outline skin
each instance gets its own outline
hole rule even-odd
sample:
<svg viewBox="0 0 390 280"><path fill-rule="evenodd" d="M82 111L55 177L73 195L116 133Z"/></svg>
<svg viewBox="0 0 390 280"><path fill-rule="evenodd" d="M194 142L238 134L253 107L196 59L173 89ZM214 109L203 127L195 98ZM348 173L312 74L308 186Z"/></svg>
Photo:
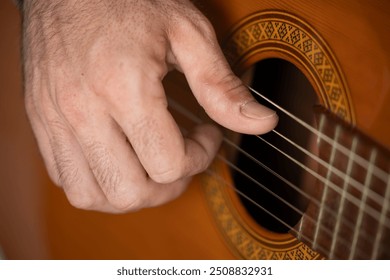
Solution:
<svg viewBox="0 0 390 280"><path fill-rule="evenodd" d="M278 119L275 112L255 102L239 78L233 74L218 45L214 31L207 19L188 0L25 0L23 6L23 48L26 110L51 179L64 190L70 203L77 208L115 213L134 211L163 204L179 196L185 189L191 177L207 168L218 150L222 137L220 130L214 125L206 124L200 125L184 137L167 109L167 102L162 84L162 80L169 70L176 69L184 73L194 95L209 116L221 125L241 133L258 134L267 132L275 127Z"/></svg>

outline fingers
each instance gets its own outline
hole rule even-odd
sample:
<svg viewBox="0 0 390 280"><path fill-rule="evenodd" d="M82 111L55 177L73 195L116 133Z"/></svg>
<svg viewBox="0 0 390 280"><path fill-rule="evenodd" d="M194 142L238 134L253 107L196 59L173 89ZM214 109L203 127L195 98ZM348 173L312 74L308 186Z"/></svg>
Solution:
<svg viewBox="0 0 390 280"><path fill-rule="evenodd" d="M204 170L210 163L216 154L222 138L221 134L216 127L209 125L198 126L184 138L167 108L167 104L161 83L161 79L167 69L164 59L172 60L185 74L197 99L211 117L224 126L239 132L256 134L267 132L277 124L277 116L274 112L256 103L246 88L230 69L218 45L211 27L206 21L194 22L187 20L170 29L169 38L170 44L164 44L163 49L153 48L153 55L141 48L133 48L133 52L138 51L144 56L127 57L127 49L115 58L113 54L104 57L105 51L95 60L105 67L86 68L85 78L71 77L55 88L52 98L48 95L39 102L46 105L39 108L31 107L30 116L49 172L54 181L62 185L69 200L75 207L114 213L132 211L165 203L175 198L183 192L191 176ZM169 54L165 57L167 45L172 48L173 59ZM77 69L71 66L69 71L61 71L71 76ZM70 87L80 84L84 85L76 89ZM95 63L84 63L89 66ZM90 77L96 78L91 82ZM60 80L65 78L61 75Z"/></svg>
<svg viewBox="0 0 390 280"><path fill-rule="evenodd" d="M72 129L67 125L67 121L57 118L47 123L48 133L43 133L43 125L35 119L33 127L36 133L47 168L52 179L56 184L61 185L69 201L74 207L87 210L94 210L111 213L119 213L138 210L145 207L154 207L165 203L179 196L186 188L189 178L178 180L171 184L159 184L147 178L146 173L126 139L116 125L108 125L112 122L106 120L102 122L98 119L88 121L88 128L83 129L73 122Z"/></svg>
<svg viewBox="0 0 390 280"><path fill-rule="evenodd" d="M177 180L171 184L158 184L149 178L132 147L128 141L126 136L113 119L107 119L106 115L95 114L94 118L86 118L81 124L76 122L72 121L72 126L74 131L90 169L93 174L97 184L101 189L109 203L120 212L135 211L145 207L150 207L159 205L167 202L175 198L184 191L189 179ZM102 111L95 108L85 109L87 116L89 111Z"/></svg>
<svg viewBox="0 0 390 280"><path fill-rule="evenodd" d="M73 136L71 131L67 126L60 118L52 119L45 127L41 121L31 116L31 121L49 174L53 182L62 187L69 201L74 207L89 210L96 210L114 213L118 211L108 203L103 193L97 184L83 155L81 148Z"/></svg>
<svg viewBox="0 0 390 280"><path fill-rule="evenodd" d="M52 148L58 179L65 192L70 203L77 208L89 210L97 210L107 212L118 212L115 208L110 205L102 191L97 184L94 176L91 171L89 165L77 140L73 135L71 130L61 121L60 120L50 124L51 131L50 136L50 143Z"/></svg>
<svg viewBox="0 0 390 280"><path fill-rule="evenodd" d="M171 32L170 36L172 51L176 61L177 67L183 71L195 96L200 104L208 114L212 118L221 125L238 132L250 134L261 134L272 130L277 124L278 118L275 112L256 102L247 89L242 83L240 79L233 74L218 44L216 37L210 24L202 17L195 25L188 21L176 26L175 32Z"/></svg>
<svg viewBox="0 0 390 280"><path fill-rule="evenodd" d="M135 211L145 207L150 207L159 205L167 202L175 198L184 191L188 180L179 180L169 185L160 185L149 179L137 156L119 127L114 121L101 120L97 119L88 119L85 125L78 127L75 124L75 132L89 167L95 178L97 184L101 189L109 203L120 212Z"/></svg>
<svg viewBox="0 0 390 280"><path fill-rule="evenodd" d="M174 123L167 121L168 127L158 125L156 122L158 118L164 123L169 114L157 114L152 117L148 116L149 107L141 110L144 122L138 122L139 118L135 118L133 114L126 113L123 119L131 133L131 137L127 137L117 123L105 112L100 103L80 97L76 101L72 101L68 98L60 97L59 101L60 113L53 109L45 110L43 121L33 117L31 113L35 131L52 178L63 188L71 204L77 208L115 213L133 211L146 207L158 206L176 198L185 190L191 175L206 168L217 150L221 136L216 128L207 125L198 127L184 140ZM181 159L178 146L172 145L164 146L171 141L181 146ZM145 127L141 124L156 123L156 127ZM127 110L130 103L122 104L122 110ZM164 107L158 103L150 105L155 108ZM158 153L153 160L153 153L160 150L165 153ZM136 152L128 140L135 142ZM159 136L170 141L158 141ZM167 166L172 172L163 172ZM149 133L147 129L152 129L156 133ZM150 178L148 174L152 174L157 180ZM84 104L81 110L77 104ZM83 92L77 96L86 96ZM176 165L183 162L183 166ZM148 163L151 158L153 163Z"/></svg>
<svg viewBox="0 0 390 280"><path fill-rule="evenodd" d="M34 90L34 85L41 84L35 80L33 82L29 81L32 85L32 90L25 93L25 106L44 161L50 177L55 184L63 187L69 201L74 207L91 210L98 210L106 212L117 212L116 209L109 205L102 191L97 185L94 177L89 168L79 144L67 122L53 106L53 99L46 89Z"/></svg>
<svg viewBox="0 0 390 280"><path fill-rule="evenodd" d="M114 117L127 136L142 166L146 171L148 175L154 182L163 183L171 183L181 178L189 177L206 169L214 157L219 147L222 138L221 134L217 128L211 125L202 125L195 128L187 137L183 137L175 121L167 109L163 88L160 81L150 81L143 83L137 88L129 84L129 91L131 94L124 95L114 106L115 112L119 112ZM126 113L131 103L132 105L132 114ZM136 104L134 100L141 100Z"/></svg>
<svg viewBox="0 0 390 280"><path fill-rule="evenodd" d="M30 106L29 114L49 172L54 181L62 186L71 204L77 208L116 213L132 211L165 203L179 196L185 189L192 175L205 169L210 163L216 153L221 140L221 134L214 126L204 125L197 127L184 139L167 109L163 88L159 80L153 81L147 80L137 83L132 79L118 77L124 83L117 83L118 88L110 87L117 94L98 94L79 89L71 89L60 86L54 102L48 94L38 100L42 106Z"/></svg>

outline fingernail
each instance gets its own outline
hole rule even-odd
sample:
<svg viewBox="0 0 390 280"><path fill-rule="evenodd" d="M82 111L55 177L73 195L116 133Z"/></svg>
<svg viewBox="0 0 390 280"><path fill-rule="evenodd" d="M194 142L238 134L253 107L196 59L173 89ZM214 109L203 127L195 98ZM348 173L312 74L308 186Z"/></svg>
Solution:
<svg viewBox="0 0 390 280"><path fill-rule="evenodd" d="M277 114L276 113L276 112L260 104L254 100L243 104L241 107L241 113L247 117L255 119L262 119L269 118Z"/></svg>

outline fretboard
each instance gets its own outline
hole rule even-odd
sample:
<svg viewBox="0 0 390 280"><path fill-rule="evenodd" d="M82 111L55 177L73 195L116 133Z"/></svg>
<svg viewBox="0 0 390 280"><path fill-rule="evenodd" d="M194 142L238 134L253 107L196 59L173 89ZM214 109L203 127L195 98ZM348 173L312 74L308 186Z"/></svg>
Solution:
<svg viewBox="0 0 390 280"><path fill-rule="evenodd" d="M390 159L388 150L375 143L356 130L343 123L328 113L320 111L317 118L319 134L316 138L319 159L313 164L319 175L314 184L305 187L312 197L307 211L296 228L298 232L298 237L328 258L333 259L390 259L390 253Z"/></svg>

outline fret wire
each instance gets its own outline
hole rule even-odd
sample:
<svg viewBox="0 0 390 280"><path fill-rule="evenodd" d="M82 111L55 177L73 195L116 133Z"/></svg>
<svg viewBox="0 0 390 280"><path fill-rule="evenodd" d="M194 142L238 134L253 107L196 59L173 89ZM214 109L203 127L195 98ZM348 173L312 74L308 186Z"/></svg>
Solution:
<svg viewBox="0 0 390 280"><path fill-rule="evenodd" d="M307 129L315 135L319 135L318 130L313 127L285 109L249 86L246 87L258 96L262 98L280 110L295 121ZM376 176L384 182L386 182L387 176L388 173L379 167L375 166L373 172ZM367 167L368 161L364 158L357 154L356 153L355 159L357 163L361 166L366 169ZM345 155L348 155L349 151L346 147L339 143L335 143L337 149ZM333 139L324 134L321 134L323 140L332 145Z"/></svg>
<svg viewBox="0 0 390 280"><path fill-rule="evenodd" d="M357 219L351 249L352 249L350 253L349 259L353 259L356 255L356 248L359 237L359 233L358 230L360 230L361 226L362 226L364 210L366 205L367 196L367 192L368 192L372 176L373 168L374 164L370 164L367 170L365 181L365 185L367 186L362 194L362 196ZM377 154L377 150L373 149L370 154L370 163L372 163L376 160Z"/></svg>
<svg viewBox="0 0 390 280"><path fill-rule="evenodd" d="M345 180L345 177L348 177L348 179L351 185L356 189L362 192L363 192L365 186L361 183L356 180L352 177L346 174L337 168L326 162L306 149L305 149L282 134L274 129L272 132L273 132L289 143L302 152L326 168L329 169L341 179ZM375 192L374 191L370 191L369 198L379 204L377 205L382 205L384 201L384 198ZM356 154L352 154L349 151L349 155L346 155L350 158L355 158ZM354 141L357 138L353 138Z"/></svg>
<svg viewBox="0 0 390 280"><path fill-rule="evenodd" d="M307 129L314 134L318 136L318 130L309 124L300 119L293 114L274 102L257 91L253 88L247 85L248 90L265 100L277 108L298 123ZM381 180L386 183L388 172L383 170L379 167L375 165L373 173ZM367 168L368 161L364 158L357 154L355 156L355 160L358 164L364 168ZM341 144L336 143L338 150L345 155L349 155L349 150ZM187 111L175 101L172 98L168 97L168 101L180 106L180 110L183 114L187 114L183 111ZM332 144L333 141L334 140L324 134L323 133L322 139L330 144ZM200 119L197 118L196 123L200 123Z"/></svg>
<svg viewBox="0 0 390 280"><path fill-rule="evenodd" d="M311 220L314 225L318 225L318 222L312 218L308 216L303 212L283 199L249 175L235 165L224 157L219 154L218 153L216 157L223 161L223 162L236 170L245 176L253 182L261 187L272 195L277 198L284 203L289 207L296 212L301 215L301 225L304 218L305 217L310 220ZM288 226L290 230L294 230L294 231L300 239L305 236L301 232L301 230L297 231L292 226ZM327 234L331 235L332 232L329 229L322 225L320 225ZM265 210L263 206L259 207L270 215L275 218L275 214L272 214L269 210ZM244 194L238 190L233 186L229 186L232 188L240 195ZM282 223L286 226L287 223L278 218L277 220ZM345 244L347 243L345 238L341 237L341 241ZM326 252L326 250L317 244L317 248L318 248ZM361 232L363 233L363 237L369 240L365 232ZM324 207L330 209L330 213L331 211L334 216L334 211L330 208L326 206ZM188 132L187 129L181 127L182 131ZM224 184L229 185L226 180L222 180ZM279 176L291 184L293 184L287 180L279 175ZM349 220L343 220L348 225ZM255 201L255 205L259 206L259 204ZM245 195L246 200L250 198ZM254 201L251 198L250 200L253 204ZM210 171L209 167L206 171ZM311 200L312 201L315 199Z"/></svg>
<svg viewBox="0 0 390 280"><path fill-rule="evenodd" d="M198 124L202 122L201 121L200 118L196 116L187 110L181 105L174 100L170 98L168 98L168 101L171 106L180 113L182 114L194 122ZM223 140L226 142L229 141L225 136ZM345 173L343 176L347 176ZM380 202L381 205L383 203L381 202ZM357 154L353 155L356 156L356 155ZM379 203L378 201L376 200L378 203ZM375 194L374 195L375 197Z"/></svg>
<svg viewBox="0 0 390 280"><path fill-rule="evenodd" d="M374 243L372 257L371 255L371 259L376 259L378 258L380 243L381 239L382 239L386 217L387 214L389 209L390 191L390 176L389 176L386 190L385 195L385 202L383 206L382 205L382 209L378 226L378 228Z"/></svg>
<svg viewBox="0 0 390 280"><path fill-rule="evenodd" d="M302 217L306 216L305 215L305 212L303 212L287 201L275 193L270 189L268 188L263 184L259 182L258 181L231 162L224 157L218 154L217 157L219 159L229 166L237 171L254 183L267 192L282 202ZM326 232L329 236L332 236L333 231L320 223L320 222L309 216L305 217L312 222L316 227L316 228L320 228ZM348 240L343 237L339 238L341 239L342 243L347 244ZM315 239L311 242L314 244L316 243ZM371 239L366 239L369 240Z"/></svg>
<svg viewBox="0 0 390 280"><path fill-rule="evenodd" d="M321 202L316 198L310 195L309 195L291 182L270 168L265 164L251 155L240 147L235 144L231 141L225 138L224 141L231 146L257 164L287 185L296 191L301 195L306 198L312 203L314 203L318 208L322 207L326 209L330 215L331 215L336 218L337 218L337 213L330 207L326 204L321 206ZM343 221L344 225L351 229L355 228L354 227L354 224L348 220L343 219ZM365 230L362 231L363 236L367 239L372 238L367 235L367 234Z"/></svg>
<svg viewBox="0 0 390 280"><path fill-rule="evenodd" d="M231 162L224 157L220 156L222 155L217 155L218 160L219 159L232 168L247 178L262 189L270 194L286 205L298 214L302 216L306 214L281 197L263 184L259 182L258 181ZM314 224L318 225L317 221L310 217L308 217ZM331 230L327 228L323 228L327 233L332 234Z"/></svg>
<svg viewBox="0 0 390 280"><path fill-rule="evenodd" d="M388 207L389 203L388 198L390 191L390 185L388 179L384 179L385 176L389 176L388 173L387 173L375 165L373 168L373 174L374 174L380 179L386 182L387 182L386 196L385 197L384 203L385 207L383 208L382 209L380 220L380 226L382 230L379 232L381 233L376 236L376 240L375 243L376 248L379 248L380 235L382 234L384 226L388 227L389 226L385 225L387 223L388 219L386 215L387 210L383 210L390 208ZM357 154L355 154L356 160L355 160L359 165L363 166L365 162L367 162L368 161ZM341 149L341 152L345 153L345 150L343 150L343 146L337 148ZM378 249L373 251L373 257L376 253L374 252L379 250ZM194 122L199 123L200 123L199 119L198 119ZM285 112L287 115L292 114L287 112L288 113ZM348 177L349 179L349 175L345 175ZM276 106L278 105L273 104ZM315 131L314 127L313 130ZM339 145L338 143L335 144ZM225 137L224 140L226 139Z"/></svg>
<svg viewBox="0 0 390 280"><path fill-rule="evenodd" d="M321 199L321 205L327 205L326 200L328 196L329 187L329 183L331 183L331 178L332 172L330 168L329 170L328 168ZM335 145L332 145L332 148L330 158L330 165L334 162L336 151ZM318 218L319 223L321 223L323 219L324 212L324 208L320 207L319 209ZM318 237L320 228L319 227L317 223L315 230L314 239L314 245L316 244ZM335 136L335 138L336 142L339 137L340 133L340 126L336 126ZM320 122L320 133L322 130L322 128L324 124L325 120L324 116L322 114Z"/></svg>
<svg viewBox="0 0 390 280"><path fill-rule="evenodd" d="M219 154L217 154L216 157L232 168L239 172L253 182L272 195L281 201L297 213L302 216L301 220L306 214L288 202L256 180L237 166ZM294 189L298 191L307 197L310 201L314 202L314 198L308 195L296 186L286 179L268 167L254 158L246 152L240 148L240 151L253 160L259 162L262 166L264 168L272 174L280 179L287 184L294 187ZM313 224L318 225L318 222L312 218L307 216L308 219L312 221ZM331 231L325 227L324 230L331 235ZM330 207L325 206L331 212L335 213ZM320 206L319 205L318 200L316 205ZM185 131L185 128L180 128ZM233 142L228 141L233 145ZM298 234L302 235L301 233Z"/></svg>
<svg viewBox="0 0 390 280"><path fill-rule="evenodd" d="M313 242L310 237L307 236L298 231L287 223L270 211L262 206L251 198L239 190L231 184L225 179L215 172L208 168L205 172L212 176L219 181L227 186L232 189L240 195L262 210L281 223L285 226L290 230L294 232L297 236L299 235L307 242L313 243L311 242ZM317 249L322 251L326 254L329 255L329 250L324 248L322 245L317 244ZM301 216L304 217L313 219L309 217L305 215ZM344 242L344 244L346 240L345 238L341 238ZM361 252L361 249L357 248L358 251ZM315 219L314 222L315 223L316 223ZM327 230L329 229L324 228Z"/></svg>
<svg viewBox="0 0 390 280"><path fill-rule="evenodd" d="M198 124L201 123L201 119L197 117L187 110L181 105L171 98L168 97L168 102L170 105L172 107L180 113L182 114L194 122ZM301 164L297 161L289 156L285 154L288 158L299 165L299 166L305 170L307 168ZM308 172L319 179L318 176L315 175L311 169ZM332 187L337 189L338 187L332 183ZM269 145L275 149L276 147L269 143L267 144ZM356 200L358 200L356 198L352 197L352 199L355 199L354 203L357 204ZM264 141L266 141L260 137L261 136L255 136ZM224 141L227 141L226 137L224 137ZM389 221L386 217L386 223ZM370 212L373 209L369 209ZM390 226L386 225L386 228Z"/></svg>
<svg viewBox="0 0 390 280"><path fill-rule="evenodd" d="M236 188L219 175L211 170L212 169L207 169L206 172L210 175L224 184L228 187L232 189L241 196L243 197L257 207L265 212L279 222L285 226L290 230L296 233L297 235L297 230L292 227L286 222L285 221L274 214L267 209L262 206L251 198ZM307 242L311 242L311 241L310 237L301 234L302 238L303 239ZM327 254L327 249L326 249L321 246L318 248Z"/></svg>
<svg viewBox="0 0 390 280"><path fill-rule="evenodd" d="M282 154L287 158L295 163L303 169L315 177L323 183L325 183L324 178L292 157L269 142L260 136L258 134L256 137L264 142ZM380 213L375 209L370 206L368 206L365 210L367 214L368 214L375 219L379 219L379 215ZM347 195L348 201L359 207L359 205L360 201L355 197L349 194ZM329 185L332 189L340 194L341 194L340 187L339 187L332 182L330 182ZM386 227L390 228L390 219L386 218Z"/></svg>
<svg viewBox="0 0 390 280"><path fill-rule="evenodd" d="M346 177L343 184L342 193L340 200L340 204L338 209L336 225L334 231L330 252L331 252L330 258L332 259L335 251L339 235L342 220L341 218L344 211L345 205L345 198L349 184L349 178L350 178L349 174L351 174L354 160L353 159L355 153L354 152L357 146L357 138L352 139L351 151L351 155L348 159Z"/></svg>
<svg viewBox="0 0 390 280"><path fill-rule="evenodd" d="M302 232L304 221L305 217L306 219L306 214L304 214L303 216L302 214L301 220L300 218L298 230L297 237L298 240L301 240L302 236Z"/></svg>

